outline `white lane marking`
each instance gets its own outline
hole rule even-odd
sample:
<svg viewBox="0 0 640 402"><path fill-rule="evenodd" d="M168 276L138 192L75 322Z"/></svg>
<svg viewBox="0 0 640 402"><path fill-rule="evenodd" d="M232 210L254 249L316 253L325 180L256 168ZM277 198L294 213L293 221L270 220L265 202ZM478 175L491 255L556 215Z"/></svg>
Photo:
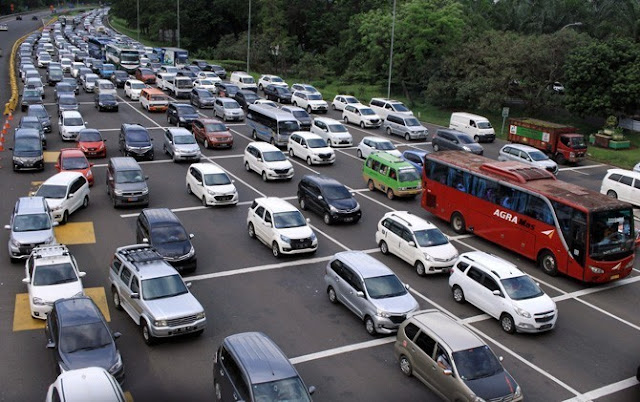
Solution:
<svg viewBox="0 0 640 402"><path fill-rule="evenodd" d="M602 387L563 401L564 402L588 402L623 390L638 385L638 381L635 377L631 377L624 380L604 386Z"/></svg>
<svg viewBox="0 0 640 402"><path fill-rule="evenodd" d="M597 164L593 165L589 165L576 167L570 167L557 169L560 171L574 171L586 169L596 168L604 166L608 166L604 164Z"/></svg>
<svg viewBox="0 0 640 402"><path fill-rule="evenodd" d="M340 242L336 239L319 229L317 226L309 224L310 227L316 232L321 234L329 240L333 242L335 244L347 251L351 250L351 249Z"/></svg>
<svg viewBox="0 0 640 402"><path fill-rule="evenodd" d="M292 364L298 364L310 361L342 354L383 345L395 342L396 338L395 336L390 336L384 338L367 341L326 350L296 357L289 359Z"/></svg>
<svg viewBox="0 0 640 402"><path fill-rule="evenodd" d="M337 149L336 147L335 151L348 156L359 161L359 162L364 163L364 160L356 156L344 151L346 149L356 149L354 148L347 148Z"/></svg>
<svg viewBox="0 0 640 402"><path fill-rule="evenodd" d="M572 298L576 298L587 295L607 290L621 286L633 283L640 281L640 275L635 277L629 277L602 285L597 288L590 288L572 292L562 295L554 297L554 301L560 301Z"/></svg>

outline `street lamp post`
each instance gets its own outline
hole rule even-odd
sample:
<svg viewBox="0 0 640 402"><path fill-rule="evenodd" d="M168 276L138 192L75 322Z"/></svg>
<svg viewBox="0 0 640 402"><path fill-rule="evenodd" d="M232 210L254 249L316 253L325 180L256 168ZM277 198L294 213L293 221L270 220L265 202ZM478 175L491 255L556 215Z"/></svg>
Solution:
<svg viewBox="0 0 640 402"><path fill-rule="evenodd" d="M250 68L250 44L251 24L251 0L249 0L248 21L248 28L247 49L247 54L246 67L247 73L249 72Z"/></svg>
<svg viewBox="0 0 640 402"><path fill-rule="evenodd" d="M393 1L392 21L391 40L390 51L389 66L388 83L387 94L387 98L390 98L391 81L392 73L393 58L394 36L395 26L396 4L396 0Z"/></svg>
<svg viewBox="0 0 640 402"><path fill-rule="evenodd" d="M177 0L177 47L180 48L180 0Z"/></svg>

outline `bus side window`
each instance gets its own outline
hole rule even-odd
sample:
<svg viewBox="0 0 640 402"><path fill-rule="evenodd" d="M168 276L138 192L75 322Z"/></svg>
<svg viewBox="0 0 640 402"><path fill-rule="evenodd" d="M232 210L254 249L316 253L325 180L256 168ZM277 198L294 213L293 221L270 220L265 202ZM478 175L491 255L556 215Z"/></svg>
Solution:
<svg viewBox="0 0 640 402"><path fill-rule="evenodd" d="M446 183L448 172L448 167L444 165L432 161L428 161L428 165L429 178L442 184Z"/></svg>

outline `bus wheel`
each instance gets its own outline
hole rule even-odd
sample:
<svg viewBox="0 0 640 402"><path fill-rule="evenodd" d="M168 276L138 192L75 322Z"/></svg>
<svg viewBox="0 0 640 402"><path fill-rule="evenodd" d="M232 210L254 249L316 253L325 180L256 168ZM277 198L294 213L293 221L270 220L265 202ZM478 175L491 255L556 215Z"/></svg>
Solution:
<svg viewBox="0 0 640 402"><path fill-rule="evenodd" d="M543 251L540 255L539 260L539 264L542 270L547 274L551 276L556 276L558 272L557 261L555 257L551 252L547 251Z"/></svg>
<svg viewBox="0 0 640 402"><path fill-rule="evenodd" d="M451 220L451 224L452 228L456 233L460 234L464 234L466 231L466 226L464 218L459 212L456 212L452 215Z"/></svg>

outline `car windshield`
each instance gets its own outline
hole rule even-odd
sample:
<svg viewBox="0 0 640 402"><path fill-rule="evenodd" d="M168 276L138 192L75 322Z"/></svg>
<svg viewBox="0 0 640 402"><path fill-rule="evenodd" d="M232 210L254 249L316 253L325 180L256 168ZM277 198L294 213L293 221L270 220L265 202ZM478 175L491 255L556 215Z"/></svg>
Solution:
<svg viewBox="0 0 640 402"><path fill-rule="evenodd" d="M229 101L224 101L224 108L227 109L239 109L240 107L240 105L234 100L227 100Z"/></svg>
<svg viewBox="0 0 640 402"><path fill-rule="evenodd" d="M80 142L98 142L102 141L102 138L99 132L93 131L87 131L85 132L81 131L76 139Z"/></svg>
<svg viewBox="0 0 640 402"><path fill-rule="evenodd" d="M145 88L147 86L143 83L131 83L131 89L140 89L140 90Z"/></svg>
<svg viewBox="0 0 640 402"><path fill-rule="evenodd" d="M278 213L273 214L274 227L280 229L306 226L307 223L304 217L298 210Z"/></svg>
<svg viewBox="0 0 640 402"><path fill-rule="evenodd" d="M262 156L264 161L267 162L285 161L286 159L284 153L278 150L279 151L271 151L263 152Z"/></svg>
<svg viewBox="0 0 640 402"><path fill-rule="evenodd" d="M78 279L72 264L68 262L60 263L37 266L33 272L32 285L35 286L47 286L68 283L77 281Z"/></svg>
<svg viewBox="0 0 640 402"><path fill-rule="evenodd" d="M193 135L189 134L187 135L178 135L174 136L174 143L178 145L187 144L193 144L197 143Z"/></svg>
<svg viewBox="0 0 640 402"><path fill-rule="evenodd" d="M115 177L115 183L135 183L144 181L145 179L140 170L125 170L116 172Z"/></svg>
<svg viewBox="0 0 640 402"><path fill-rule="evenodd" d="M514 278L501 279L501 282L508 296L514 300L520 300L536 298L542 296L544 293L530 277L526 275L522 275Z"/></svg>
<svg viewBox="0 0 640 402"><path fill-rule="evenodd" d="M387 141L379 141L374 143L374 148L380 150L392 150L396 149L394 145L391 142Z"/></svg>
<svg viewBox="0 0 640 402"><path fill-rule="evenodd" d="M132 130L127 132L126 137L128 141L135 142L141 142L148 143L150 140L149 134L145 131L139 130Z"/></svg>
<svg viewBox="0 0 640 402"><path fill-rule="evenodd" d="M291 94L291 92L288 88L277 86L274 87L274 88L277 93L283 95L287 95Z"/></svg>
<svg viewBox="0 0 640 402"><path fill-rule="evenodd" d="M191 79L186 79L182 80L176 80L176 87L179 88L191 88L192 86L192 84Z"/></svg>
<svg viewBox="0 0 640 402"><path fill-rule="evenodd" d="M477 123L477 127L480 129L488 129L492 128L492 127L489 121L483 122L482 121Z"/></svg>
<svg viewBox="0 0 640 402"><path fill-rule="evenodd" d="M271 77L271 81L273 82L277 82L280 83L284 81L279 77Z"/></svg>
<svg viewBox="0 0 640 402"><path fill-rule="evenodd" d="M421 126L421 123L415 118L407 118L405 121L407 126L410 127L417 127Z"/></svg>
<svg viewBox="0 0 640 402"><path fill-rule="evenodd" d="M368 108L362 108L359 110L362 115L369 116L375 115L375 113L372 109Z"/></svg>
<svg viewBox="0 0 640 402"><path fill-rule="evenodd" d="M541 161L548 160L549 158L547 155L542 152L538 151L531 151L533 152L529 152L529 155L533 161Z"/></svg>
<svg viewBox="0 0 640 402"><path fill-rule="evenodd" d="M214 85L213 81L207 80L200 80L200 84L203 85L213 86Z"/></svg>
<svg viewBox="0 0 640 402"><path fill-rule="evenodd" d="M67 126L82 126L83 124L83 122L82 118L76 117L68 117L64 119L64 125Z"/></svg>
<svg viewBox="0 0 640 402"><path fill-rule="evenodd" d="M418 172L415 168L411 168L409 169L402 169L398 171L398 181L401 182L406 182L417 181L421 180L420 175Z"/></svg>
<svg viewBox="0 0 640 402"><path fill-rule="evenodd" d="M151 95L151 100L154 101L166 101L166 99L167 99L165 95L153 95L152 97Z"/></svg>
<svg viewBox="0 0 640 402"><path fill-rule="evenodd" d="M60 342L59 349L65 353L73 353L79 351L96 349L104 347L113 343L113 339L110 331L102 321L96 321L91 323L71 326L62 327L59 334Z"/></svg>
<svg viewBox="0 0 640 402"><path fill-rule="evenodd" d="M179 107L177 108L179 112L179 114L197 114L197 111L190 105L179 105Z"/></svg>
<svg viewBox="0 0 640 402"><path fill-rule="evenodd" d="M67 191L67 186L62 185L42 184L36 193L36 196L40 196L45 198L54 199L60 199L65 198Z"/></svg>
<svg viewBox="0 0 640 402"><path fill-rule="evenodd" d="M309 100L322 100L322 96L319 94L315 94L309 94L308 97Z"/></svg>
<svg viewBox="0 0 640 402"><path fill-rule="evenodd" d="M308 113L305 111L302 110L298 111L293 111L292 114L298 119L306 119L304 120L310 119L310 117Z"/></svg>
<svg viewBox="0 0 640 402"><path fill-rule="evenodd" d="M452 355L455 365L460 376L465 381L469 381L481 378L489 377L504 370L499 361L487 345L483 345L475 348L454 352Z"/></svg>
<svg viewBox="0 0 640 402"><path fill-rule="evenodd" d="M348 132L347 128L344 125L340 124L330 124L332 125L328 125L329 131L335 133L341 133Z"/></svg>
<svg viewBox="0 0 640 402"><path fill-rule="evenodd" d="M69 106L73 105L77 105L77 101L75 97L76 96L61 96L58 101L58 104L61 105Z"/></svg>
<svg viewBox="0 0 640 402"><path fill-rule="evenodd" d="M31 128L39 130L42 130L42 126L39 121L23 121L20 126L20 128Z"/></svg>
<svg viewBox="0 0 640 402"><path fill-rule="evenodd" d="M227 130L226 126L224 124L220 123L208 123L204 125L207 132L226 132Z"/></svg>
<svg viewBox="0 0 640 402"><path fill-rule="evenodd" d="M355 104L360 102L354 97L345 97L345 102L349 104Z"/></svg>
<svg viewBox="0 0 640 402"><path fill-rule="evenodd" d="M188 293L188 290L181 278L181 277L177 274L167 276L143 280L141 284L142 296L145 300L151 300L177 296Z"/></svg>
<svg viewBox="0 0 640 402"><path fill-rule="evenodd" d="M461 135L457 137L459 139L460 143L466 144L470 144L475 142L472 138L465 135Z"/></svg>
<svg viewBox="0 0 640 402"><path fill-rule="evenodd" d="M178 70L178 68L173 66L166 66L165 68L168 73L176 74Z"/></svg>
<svg viewBox="0 0 640 402"><path fill-rule="evenodd" d="M116 77L117 78L121 79L128 78L128 76L129 76L127 72L120 70L118 70L114 72L114 73Z"/></svg>
<svg viewBox="0 0 640 402"><path fill-rule="evenodd" d="M66 157L62 159L62 170L70 170L83 169L90 168L86 157L82 156L76 157Z"/></svg>
<svg viewBox="0 0 640 402"><path fill-rule="evenodd" d="M99 96L99 100L101 101L105 101L116 102L116 97L112 94L103 94Z"/></svg>
<svg viewBox="0 0 640 402"><path fill-rule="evenodd" d="M189 237L186 232L182 225L176 224L171 225L166 225L153 227L151 230L151 236L153 240L154 244L163 244L181 242L187 241Z"/></svg>
<svg viewBox="0 0 640 402"><path fill-rule="evenodd" d="M13 223L13 232L20 232L37 231L49 229L51 228L51 223L50 216L46 213L39 214L33 214L15 215Z"/></svg>
<svg viewBox="0 0 640 402"><path fill-rule="evenodd" d="M252 385L253 391L253 395L256 401L275 401L298 402L310 402L311 400L308 395L308 393L299 377L294 377L270 382L255 384Z"/></svg>
<svg viewBox="0 0 640 402"><path fill-rule="evenodd" d="M58 69L54 69L49 72L49 76L52 78L59 79L61 79L63 75L62 70Z"/></svg>
<svg viewBox="0 0 640 402"><path fill-rule="evenodd" d="M326 147L328 146L325 140L321 138L312 138L307 140L308 147L311 148L321 148Z"/></svg>
<svg viewBox="0 0 640 402"><path fill-rule="evenodd" d="M382 276L377 277L365 278L365 286L370 297L374 299L381 299L401 296L406 294L407 290L400 280L393 274Z"/></svg>
<svg viewBox="0 0 640 402"><path fill-rule="evenodd" d="M299 123L297 121L291 120L286 120L282 121L278 121L278 127L280 132L292 132L300 129Z"/></svg>
<svg viewBox="0 0 640 402"><path fill-rule="evenodd" d="M57 93L69 92L73 92L75 91L75 87L73 85L66 83L62 83L57 85L56 86L55 90L56 88Z"/></svg>
<svg viewBox="0 0 640 402"><path fill-rule="evenodd" d="M303 85L304 90L310 92L315 93L319 91L314 87L310 85Z"/></svg>
<svg viewBox="0 0 640 402"><path fill-rule="evenodd" d="M23 96L24 97L29 98L40 97L40 92L37 90L25 90Z"/></svg>
<svg viewBox="0 0 640 402"><path fill-rule="evenodd" d="M352 194L348 190L346 187L342 186L333 185L331 186L324 186L324 195L326 199L333 200L348 199L352 198Z"/></svg>
<svg viewBox="0 0 640 402"><path fill-rule="evenodd" d="M447 238L437 227L432 229L428 229L416 231L414 233L418 246L423 247L430 247L437 246L449 243Z"/></svg>
<svg viewBox="0 0 640 402"><path fill-rule="evenodd" d="M41 144L41 140L38 138L24 138L19 141L16 141L14 145L14 151L19 153L22 152L37 151L41 150L42 145Z"/></svg>
<svg viewBox="0 0 640 402"><path fill-rule="evenodd" d="M572 137L570 141L571 147L576 148L586 148L587 146L585 142L584 137L580 136L581 137Z"/></svg>
<svg viewBox="0 0 640 402"><path fill-rule="evenodd" d="M231 184L231 182L229 178L226 173L216 173L214 174L205 174L204 177L204 183L206 186L210 186L223 185Z"/></svg>

